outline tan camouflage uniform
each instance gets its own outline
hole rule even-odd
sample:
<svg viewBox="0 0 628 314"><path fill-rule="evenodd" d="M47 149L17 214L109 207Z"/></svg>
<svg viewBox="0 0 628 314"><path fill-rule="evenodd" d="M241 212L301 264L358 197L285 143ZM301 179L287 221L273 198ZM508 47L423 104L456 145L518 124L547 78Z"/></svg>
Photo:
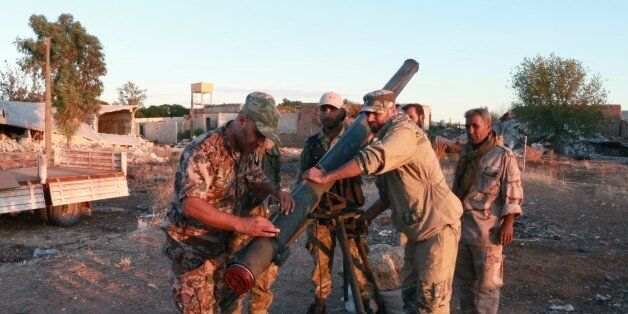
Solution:
<svg viewBox="0 0 628 314"><path fill-rule="evenodd" d="M405 234L408 239L405 249L402 292L405 313L449 313L450 302L458 242L460 234L460 217L462 213L461 203L448 187L436 156L424 132L404 114L396 113L376 134L376 139L360 151L355 159L365 174L376 175L381 199L390 205L392 212L392 220L396 228ZM362 112L382 112L393 106L394 100L386 98L390 91L376 91L366 95Z"/></svg>
<svg viewBox="0 0 628 314"><path fill-rule="evenodd" d="M522 214L521 204L523 196L520 174L516 158L512 151L497 141L491 132L488 139L478 150L474 150L469 142L466 150L461 153L454 181L453 189L462 200L464 211L462 218L462 235L459 248L456 270L456 278L462 285L460 305L463 313L497 313L500 295L500 289L503 285L503 267L504 257L499 238L500 226L505 215L512 214L518 216ZM462 183L465 176L469 176L470 186L465 187Z"/></svg>
<svg viewBox="0 0 628 314"><path fill-rule="evenodd" d="M314 298L326 300L332 290L332 285L331 272L333 268L334 251L336 246L336 227L316 221L308 226L306 247L312 256L314 263L314 267L312 275L312 281L315 285ZM349 238L349 250L355 263L355 272L360 288L362 299L366 300L371 298L372 290L372 286L365 274L365 269L362 263L355 241ZM323 132L317 133L316 137L323 145L322 149L326 151L335 144L345 131L346 126L343 122L342 128L338 135L332 140L325 136ZM309 145L306 143L301 155L301 171L307 170L313 162L311 160L312 157L309 151Z"/></svg>
<svg viewBox="0 0 628 314"><path fill-rule="evenodd" d="M185 197L196 197L204 200L219 210L232 214L239 214L240 206L237 200L243 196L249 183L268 181L262 170L254 163L251 155L241 154L232 147L226 133L226 125L197 138L189 144L181 156L180 165L175 175L174 191L171 208L167 216L169 223L167 231L167 240L164 246L164 253L171 259L174 276L172 280L173 288L173 297L178 308L185 313L220 313L218 304L222 297L223 276L228 252L227 239L231 236L230 232L209 227L184 216L182 202Z"/></svg>
<svg viewBox="0 0 628 314"><path fill-rule="evenodd" d="M274 296L270 288L276 279L278 271L278 266L273 263L255 280L255 283L250 292L251 296L249 303L249 313L256 314L267 313L272 303ZM276 188L280 189L280 152L277 145L272 145L272 147L260 147L256 152L254 158L254 162L263 169L267 177L271 179ZM241 234L235 234L230 241L230 247L233 254L245 247L252 238L249 236ZM258 216L263 215L268 219L270 215L264 209L262 205L255 201L253 196L248 193L247 199L246 203L254 206L249 213L250 216ZM247 294L243 294L238 302L237 306L231 313L242 313L242 303Z"/></svg>

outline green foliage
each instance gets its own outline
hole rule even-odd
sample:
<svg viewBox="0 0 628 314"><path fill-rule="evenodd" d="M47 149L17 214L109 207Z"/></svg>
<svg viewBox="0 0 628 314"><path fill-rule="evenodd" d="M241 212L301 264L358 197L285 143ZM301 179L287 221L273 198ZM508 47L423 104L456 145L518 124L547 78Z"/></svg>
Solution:
<svg viewBox="0 0 628 314"><path fill-rule="evenodd" d="M146 89L140 89L134 82L128 81L121 87L117 89L118 93L118 100L114 103L117 105L128 105L132 106L143 107L144 103L146 99Z"/></svg>
<svg viewBox="0 0 628 314"><path fill-rule="evenodd" d="M284 98L281 103L277 106L278 111L283 112L298 112L303 102L299 101L291 101L286 98Z"/></svg>
<svg viewBox="0 0 628 314"><path fill-rule="evenodd" d="M106 67L104 59L103 48L98 38L87 33L85 28L69 14L61 14L55 22L50 22L42 15L32 15L28 21L35 34L35 38L18 38L16 42L17 50L25 56L18 63L24 71L34 74L39 82L44 82L45 54L44 37L51 37L51 69L52 91L52 106L56 107L55 122L69 140L77 130L79 124L89 116L98 112L100 106L97 98L102 94L103 84L99 77L106 75Z"/></svg>
<svg viewBox="0 0 628 314"><path fill-rule="evenodd" d="M145 108L141 108L136 111L135 118L143 118L166 117L181 117L185 115L188 115L190 110L178 104L165 104L156 106L155 105Z"/></svg>
<svg viewBox="0 0 628 314"><path fill-rule="evenodd" d="M181 139L185 139L190 138L190 130L186 130L186 131L180 133L179 132L177 136L179 140ZM206 132L201 128L196 128L194 132L194 136L198 136L203 134Z"/></svg>
<svg viewBox="0 0 628 314"><path fill-rule="evenodd" d="M557 147L561 146L564 141L580 134L590 134L602 117L598 107L606 102L606 93L598 76L587 77L588 71L579 60L571 59L564 59L552 54L547 57L538 56L534 58L525 58L521 64L515 69L512 80L512 85L518 98L517 102L513 104L513 110L517 117L528 126L529 130L535 130L533 137L546 137L552 140Z"/></svg>
<svg viewBox="0 0 628 314"><path fill-rule="evenodd" d="M23 70L23 69L10 66L8 62L5 59L5 70L0 70L0 99L8 101L35 102L44 102L44 90L43 86L31 72Z"/></svg>

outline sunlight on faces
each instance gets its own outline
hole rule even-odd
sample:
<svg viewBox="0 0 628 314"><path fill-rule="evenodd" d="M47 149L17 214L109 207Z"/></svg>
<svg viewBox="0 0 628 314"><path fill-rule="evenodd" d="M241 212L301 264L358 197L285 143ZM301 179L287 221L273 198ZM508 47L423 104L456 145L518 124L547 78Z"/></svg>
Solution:
<svg viewBox="0 0 628 314"><path fill-rule="evenodd" d="M489 123L487 123L480 115L476 114L466 119L466 128L467 134L469 141L473 144L478 144L485 140L488 135L492 129L492 125Z"/></svg>
<svg viewBox="0 0 628 314"><path fill-rule="evenodd" d="M322 124L325 129L332 130L337 128L341 124L344 117L344 109L339 109L330 105L323 105L319 107L319 117Z"/></svg>
<svg viewBox="0 0 628 314"><path fill-rule="evenodd" d="M236 148L242 152L247 153L252 153L258 148L264 145L266 138L258 130L254 120L248 117L244 114L239 114L234 122L237 130L234 135L234 140L236 144Z"/></svg>
<svg viewBox="0 0 628 314"><path fill-rule="evenodd" d="M396 108L392 107L382 112L376 113L370 112L366 113L367 121L370 127L372 132L375 133L379 131L388 121L396 112Z"/></svg>

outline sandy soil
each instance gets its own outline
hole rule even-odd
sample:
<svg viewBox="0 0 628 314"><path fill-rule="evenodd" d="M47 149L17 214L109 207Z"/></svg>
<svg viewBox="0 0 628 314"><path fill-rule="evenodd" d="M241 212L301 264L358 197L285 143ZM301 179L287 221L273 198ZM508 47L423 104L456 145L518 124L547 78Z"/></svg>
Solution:
<svg viewBox="0 0 628 314"><path fill-rule="evenodd" d="M577 312L626 312L628 260L625 232L628 221L625 216L628 205L626 182L628 168L624 165L597 162L548 161L530 165L526 170L524 216L516 222L516 241L506 248L505 285L503 289L501 307L504 312L546 312L550 304L562 305L571 304ZM141 187L132 184L132 195L127 198L95 202L93 216L83 218L79 224L71 228L47 227L36 215L0 216L0 298L3 304L2 312L16 313L85 312L175 312L170 298L169 263L161 253L163 234L158 228L137 232L137 217L149 213L151 196ZM271 313L304 313L312 300L313 287L310 281L311 259L304 247L305 239L302 235L292 247L292 255L282 268L274 289L276 296ZM330 312L343 312L340 255L337 249L334 273L334 290L328 305ZM290 187L298 168L298 150L285 152L283 170L284 185ZM394 232L389 236L378 236L377 231L392 230L392 226L378 226L369 237L369 243L386 242L395 244L398 235ZM58 254L33 258L33 250L51 247L60 250ZM368 203L373 202L377 196L373 183L368 180L365 186ZM450 180L454 161L443 160L443 167ZM596 294L611 297L606 301L596 300ZM457 303L454 299L451 310L457 310Z"/></svg>

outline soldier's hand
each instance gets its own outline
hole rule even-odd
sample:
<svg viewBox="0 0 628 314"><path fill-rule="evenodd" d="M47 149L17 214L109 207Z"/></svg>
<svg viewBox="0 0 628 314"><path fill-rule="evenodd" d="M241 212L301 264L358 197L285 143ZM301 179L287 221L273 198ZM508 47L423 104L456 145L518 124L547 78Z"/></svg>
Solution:
<svg viewBox="0 0 628 314"><path fill-rule="evenodd" d="M512 223L509 223L505 221L500 227L500 234L499 232L500 240L500 244L505 246L506 245L512 242L514 232L514 228Z"/></svg>
<svg viewBox="0 0 628 314"><path fill-rule="evenodd" d="M277 235L280 231L280 229L276 228L267 218L259 216L253 216L251 217L243 218L243 223L239 231L239 232L250 236L257 237L273 237Z"/></svg>
<svg viewBox="0 0 628 314"><path fill-rule="evenodd" d="M326 183L323 171L317 168L314 167L309 169L304 172L303 173L301 177L303 179L312 181L316 183L321 184Z"/></svg>
<svg viewBox="0 0 628 314"><path fill-rule="evenodd" d="M506 245L512 242L513 237L514 233L514 226L513 228L514 222L515 214L511 213L504 216L503 215L503 220L500 227L499 232L499 238L500 244L505 246Z"/></svg>
<svg viewBox="0 0 628 314"><path fill-rule="evenodd" d="M295 206L295 202L289 193L285 191L279 191L277 194L277 198L279 199L281 210L286 215L294 210Z"/></svg>

